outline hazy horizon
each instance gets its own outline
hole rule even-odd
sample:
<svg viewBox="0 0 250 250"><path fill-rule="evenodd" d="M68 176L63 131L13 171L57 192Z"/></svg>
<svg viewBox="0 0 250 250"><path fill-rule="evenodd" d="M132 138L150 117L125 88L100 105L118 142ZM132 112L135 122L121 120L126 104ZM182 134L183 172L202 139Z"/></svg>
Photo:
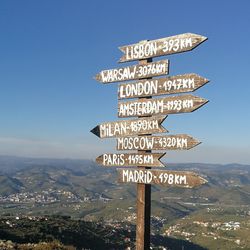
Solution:
<svg viewBox="0 0 250 250"><path fill-rule="evenodd" d="M90 158L70 157L56 157L40 156L20 155L16 155L0 154L0 157L15 158L33 159L40 160L61 160L84 161L89 161L94 162L98 165L95 161L95 158ZM220 163L216 162L194 161L189 160L185 161L169 161L167 157L163 157L162 159L161 157L161 162L165 164L166 169L167 171L168 164L198 164L224 165L229 165L233 164L246 166L250 166L250 164L242 162L243 163L235 162L226 162ZM100 167L104 167L102 166L100 165ZM115 170L115 167L111 167L114 168Z"/></svg>

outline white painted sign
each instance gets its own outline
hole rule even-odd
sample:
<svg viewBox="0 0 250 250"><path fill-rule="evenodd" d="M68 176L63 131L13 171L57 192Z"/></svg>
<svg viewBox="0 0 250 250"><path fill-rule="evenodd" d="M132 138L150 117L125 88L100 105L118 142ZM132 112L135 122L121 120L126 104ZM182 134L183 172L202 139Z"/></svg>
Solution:
<svg viewBox="0 0 250 250"><path fill-rule="evenodd" d="M125 83L120 84L118 88L118 99L141 97L143 97L160 95L171 94L189 92L193 91L201 87L210 81L196 74L190 73L192 74L187 74L168 77L151 79L141 80L135 82Z"/></svg>
<svg viewBox="0 0 250 250"><path fill-rule="evenodd" d="M184 171L179 171L157 170L134 169L118 169L118 182L125 183L134 183L153 184L157 184L165 186L176 186L188 188L201 185L206 183L208 181L203 178L192 172Z"/></svg>
<svg viewBox="0 0 250 250"><path fill-rule="evenodd" d="M179 134L179 135L157 136L137 136L125 137L117 138L117 150L186 150L191 148L201 143L190 136L183 134Z"/></svg>
<svg viewBox="0 0 250 250"><path fill-rule="evenodd" d="M199 108L208 102L208 100L196 96L190 95L184 95L180 96L168 97L153 99L141 99L133 101L125 102L118 102L118 117L124 117L143 116L147 116L157 114L171 114L191 112Z"/></svg>
<svg viewBox="0 0 250 250"><path fill-rule="evenodd" d="M129 166L127 167L136 166L159 167L163 167L164 166L160 161L160 159L166 154L164 153L129 153L131 154L126 153L122 154L123 153L117 154L118 153L109 154L107 153L97 157L96 161L97 163L107 167L111 167L113 166L120 167Z"/></svg>
<svg viewBox="0 0 250 250"><path fill-rule="evenodd" d="M132 61L136 60L149 58L183 52L192 50L207 39L206 37L199 35L191 33L187 33L174 36L148 41L143 41L139 43L120 47L118 48L125 54L120 58L119 62L123 62Z"/></svg>
<svg viewBox="0 0 250 250"><path fill-rule="evenodd" d="M97 126L90 131L100 138L123 137L121 136L136 135L144 134L159 133L168 132L161 124L166 118L166 116L153 116L155 117L150 117L128 120L124 120L113 122L109 122L103 123Z"/></svg>
<svg viewBox="0 0 250 250"><path fill-rule="evenodd" d="M95 76L95 79L103 83L107 83L123 81L132 80L150 77L163 75L168 74L168 64L169 64L168 60L163 60L161 61L160 61L149 63L142 65L138 65L123 67L123 68L104 70L102 71Z"/></svg>

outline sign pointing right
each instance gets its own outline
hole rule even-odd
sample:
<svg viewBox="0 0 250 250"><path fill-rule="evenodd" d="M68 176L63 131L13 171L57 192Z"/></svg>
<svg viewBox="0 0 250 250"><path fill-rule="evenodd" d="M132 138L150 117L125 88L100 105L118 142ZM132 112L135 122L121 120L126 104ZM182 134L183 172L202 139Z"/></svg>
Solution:
<svg viewBox="0 0 250 250"><path fill-rule="evenodd" d="M118 102L118 117L123 117L144 116L148 116L158 114L172 114L192 112L199 108L208 102L208 100L196 96L190 95L181 95L183 96L178 96L150 99L141 99L133 101L125 102Z"/></svg>
<svg viewBox="0 0 250 250"><path fill-rule="evenodd" d="M190 92L196 90L204 85L209 82L209 80L194 73L189 73L191 74L186 74L167 77L150 79L146 79L133 82L125 83L120 84L118 88L118 99L141 97L153 96L171 94Z"/></svg>
<svg viewBox="0 0 250 250"><path fill-rule="evenodd" d="M207 37L191 33L187 33L174 36L149 41L145 41L135 44L122 46L118 48L125 54L120 58L119 62L125 62L154 57L178 53L188 51L193 49L203 42L207 40Z"/></svg>
<svg viewBox="0 0 250 250"><path fill-rule="evenodd" d="M178 135L156 136L139 136L123 137L117 138L117 150L187 150L192 148L201 143L190 136L185 134L178 134Z"/></svg>
<svg viewBox="0 0 250 250"><path fill-rule="evenodd" d="M163 185L161 186L177 187L190 188L204 184L208 181L193 172L185 171L179 171L159 170L137 169L117 169L118 173L118 182L123 183L135 183L154 184Z"/></svg>

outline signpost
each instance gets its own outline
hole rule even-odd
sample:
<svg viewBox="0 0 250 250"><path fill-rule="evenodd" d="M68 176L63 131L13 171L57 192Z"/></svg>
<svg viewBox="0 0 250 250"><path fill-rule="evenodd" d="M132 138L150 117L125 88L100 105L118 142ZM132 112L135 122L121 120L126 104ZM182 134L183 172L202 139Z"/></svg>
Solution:
<svg viewBox="0 0 250 250"><path fill-rule="evenodd" d="M111 138L115 137L117 141L117 150L137 150L137 153L105 153L96 158L97 163L106 167L124 167L118 170L118 181L122 183L137 183L137 211L136 234L136 250L143 250L150 249L150 227L151 205L151 184L172 187L193 188L206 183L207 181L196 173L185 171L159 170L155 167L165 167L160 160L166 153L152 153L151 150L187 150L196 146L201 143L187 134L167 135L161 135L155 136L151 134L169 132L161 125L165 119L167 114L172 114L193 112L208 102L206 99L189 94L158 98L152 98L153 96L175 94L190 92L194 91L210 81L194 73L158 78L151 78L168 74L169 60L164 60L152 62L153 57L168 55L188 51L193 49L208 39L203 36L191 33L183 34L150 41L142 41L135 44L123 46L119 48L124 54L118 62L126 62L139 60L138 64L115 69L103 70L95 76L96 80L105 84L115 82L121 82L118 88L118 99L138 98L140 99L129 101L118 101L118 117L138 117L135 119L101 123L92 129L91 132L100 138ZM128 167L138 167L133 169ZM123 81L131 81L126 83Z"/></svg>
<svg viewBox="0 0 250 250"><path fill-rule="evenodd" d="M118 90L118 99L132 98L139 97L144 96L142 97L170 94L182 93L195 91L196 90L204 85L209 82L209 80L198 75L193 73L187 74L161 78L157 78L148 80L144 80L128 83L123 83L119 85Z"/></svg>
<svg viewBox="0 0 250 250"><path fill-rule="evenodd" d="M208 102L206 99L191 95L180 95L182 96L165 97L161 98L149 99L143 98L138 100L125 102L118 102L118 117L126 117L143 116L147 116L156 114L160 115L192 112L199 108Z"/></svg>
<svg viewBox="0 0 250 250"><path fill-rule="evenodd" d="M118 169L118 182L125 183L135 183L152 184L156 184L164 186L173 187L177 187L192 188L206 183L207 181L203 178L196 174L192 172L184 171L173 171L159 170L137 169Z"/></svg>
<svg viewBox="0 0 250 250"><path fill-rule="evenodd" d="M167 116L156 116L152 117L149 117L130 120L123 120L119 121L102 123L91 130L92 133L101 138L121 137L123 136L134 135L147 134L156 133L160 133L169 132L161 125L164 120L165 120Z"/></svg>
<svg viewBox="0 0 250 250"><path fill-rule="evenodd" d="M101 156L97 157L96 161L97 163L106 167L110 167L114 166L121 167L127 166L125 167L134 167L138 166L145 167L164 167L163 163L161 163L160 159L166 154L164 153L147 153L139 152L141 153L136 153L112 154L102 154Z"/></svg>

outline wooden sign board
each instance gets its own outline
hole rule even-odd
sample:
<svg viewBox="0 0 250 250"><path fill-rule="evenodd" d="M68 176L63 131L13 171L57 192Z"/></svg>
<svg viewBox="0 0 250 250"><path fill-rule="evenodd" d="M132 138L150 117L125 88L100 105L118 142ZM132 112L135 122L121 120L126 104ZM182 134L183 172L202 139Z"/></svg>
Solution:
<svg viewBox="0 0 250 250"><path fill-rule="evenodd" d="M123 137L117 138L117 150L187 150L192 148L201 143L190 136L185 134L178 134L178 135L156 136L143 136Z"/></svg>
<svg viewBox="0 0 250 250"><path fill-rule="evenodd" d="M206 183L208 181L203 178L192 172L186 171L180 171L158 170L136 169L117 169L118 173L118 182L123 183L135 183L152 184L156 184L164 186L173 187L177 187L190 188L194 187L199 186Z"/></svg>
<svg viewBox="0 0 250 250"><path fill-rule="evenodd" d="M125 117L144 116L148 116L158 114L172 114L192 112L199 108L208 102L208 100L196 96L190 95L183 95L179 96L167 97L162 98L152 99L145 99L143 98L138 100L126 102L118 102L118 117Z"/></svg>
<svg viewBox="0 0 250 250"><path fill-rule="evenodd" d="M167 116L153 116L155 117L150 117L128 120L124 120L113 122L109 122L103 123L97 126L91 130L92 133L101 138L105 138L120 137L132 135L150 134L155 133L160 133L169 132L161 125L164 120L165 120Z"/></svg>
<svg viewBox="0 0 250 250"><path fill-rule="evenodd" d="M151 79L141 80L136 82L124 83L120 84L118 88L118 99L132 98L141 97L153 96L179 93L190 92L194 91L209 82L209 80L198 75L193 73L187 74L168 77Z"/></svg>
<svg viewBox="0 0 250 250"><path fill-rule="evenodd" d="M127 154L129 153L123 154L103 154L95 159L97 163L106 167L110 167L114 166L119 167L125 167L123 166L130 167L142 166L145 167L164 167L160 160L165 154L166 153L133 153Z"/></svg>
<svg viewBox="0 0 250 250"><path fill-rule="evenodd" d="M125 54L120 58L119 62L125 62L143 59L172 54L188 51L193 49L203 42L207 40L207 37L191 33L187 33L178 35L150 41L143 41L139 43L119 47L119 49Z"/></svg>
<svg viewBox="0 0 250 250"><path fill-rule="evenodd" d="M96 80L105 83L118 82L123 81L132 80L151 77L156 76L164 75L168 74L168 69L169 61L167 60L164 60L160 61L149 63L142 65L134 65L116 69L104 70L97 74L95 77Z"/></svg>

